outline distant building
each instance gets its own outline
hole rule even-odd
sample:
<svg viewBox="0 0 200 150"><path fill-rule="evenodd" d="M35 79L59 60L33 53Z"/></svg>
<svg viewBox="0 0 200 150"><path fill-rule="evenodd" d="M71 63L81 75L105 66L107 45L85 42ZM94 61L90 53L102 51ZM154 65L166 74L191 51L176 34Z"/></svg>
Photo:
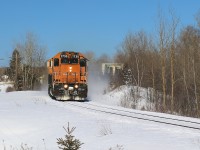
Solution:
<svg viewBox="0 0 200 150"><path fill-rule="evenodd" d="M2 75L1 78L2 81L7 82L9 78L7 75Z"/></svg>
<svg viewBox="0 0 200 150"><path fill-rule="evenodd" d="M102 71L103 75L107 74L111 75L115 76L114 75L118 73L122 70L123 70L124 64L120 63L102 63Z"/></svg>

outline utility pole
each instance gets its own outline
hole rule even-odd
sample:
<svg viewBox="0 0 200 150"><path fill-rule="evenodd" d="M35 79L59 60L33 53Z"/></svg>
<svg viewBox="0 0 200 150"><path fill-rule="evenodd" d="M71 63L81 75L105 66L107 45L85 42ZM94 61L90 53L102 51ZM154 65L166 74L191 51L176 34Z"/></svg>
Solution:
<svg viewBox="0 0 200 150"><path fill-rule="evenodd" d="M1 58L0 58L0 60L5 60ZM2 72L0 70L0 76ZM0 67L1 69L1 65Z"/></svg>
<svg viewBox="0 0 200 150"><path fill-rule="evenodd" d="M3 68L5 68L1 65L0 64L0 69L2 68L1 72L0 70L0 75L2 74L2 76L4 71ZM0 60L5 60L2 58L0 58Z"/></svg>
<svg viewBox="0 0 200 150"><path fill-rule="evenodd" d="M15 86L16 90L22 90L23 86L23 79L21 75L20 73L19 75L20 70L19 72L19 67L22 67L18 65L20 65L19 59L22 57L20 57L18 52L16 52L14 58L15 56Z"/></svg>
<svg viewBox="0 0 200 150"><path fill-rule="evenodd" d="M16 70L15 79L15 85L17 81L18 71L18 53L16 51L15 56L15 72Z"/></svg>
<svg viewBox="0 0 200 150"><path fill-rule="evenodd" d="M14 81L14 86L17 91L18 87L18 67L19 61L18 63L19 56L18 51L14 51L13 53L14 53L13 57L10 57L13 59L14 63L13 64L14 78L13 77Z"/></svg>

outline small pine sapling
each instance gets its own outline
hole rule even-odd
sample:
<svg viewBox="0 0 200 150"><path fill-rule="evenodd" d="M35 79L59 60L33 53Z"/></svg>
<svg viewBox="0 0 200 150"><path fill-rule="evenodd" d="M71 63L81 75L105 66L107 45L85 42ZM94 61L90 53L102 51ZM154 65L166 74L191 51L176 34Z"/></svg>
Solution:
<svg viewBox="0 0 200 150"><path fill-rule="evenodd" d="M72 127L70 130L69 124L68 122L68 126L66 130L65 127L63 127L67 134L65 135L65 139L59 138L57 140L57 144L59 145L58 147L63 150L78 150L82 147L81 146L83 143L80 142L80 140L74 138L74 135L73 137L72 133L75 129L75 127Z"/></svg>

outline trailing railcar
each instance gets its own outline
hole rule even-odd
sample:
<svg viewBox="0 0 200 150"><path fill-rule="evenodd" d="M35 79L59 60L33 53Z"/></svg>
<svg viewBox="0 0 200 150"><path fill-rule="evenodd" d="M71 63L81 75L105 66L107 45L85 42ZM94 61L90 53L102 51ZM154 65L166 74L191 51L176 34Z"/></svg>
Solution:
<svg viewBox="0 0 200 150"><path fill-rule="evenodd" d="M87 58L82 54L78 52L62 51L64 52L60 52L53 57L47 61L48 77L48 92L49 96L53 99L60 100L78 100L82 101L87 99L88 88L87 79L88 74L87 63Z"/></svg>

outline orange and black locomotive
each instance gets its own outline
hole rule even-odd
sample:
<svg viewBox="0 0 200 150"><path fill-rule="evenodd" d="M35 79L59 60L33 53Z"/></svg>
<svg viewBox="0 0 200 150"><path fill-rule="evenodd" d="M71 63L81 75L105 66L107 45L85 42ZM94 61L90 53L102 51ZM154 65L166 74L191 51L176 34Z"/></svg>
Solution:
<svg viewBox="0 0 200 150"><path fill-rule="evenodd" d="M48 92L49 96L53 99L62 100L86 100L87 96L88 89L87 80L87 58L82 54L78 52L74 52L64 51L57 54L53 57L47 61L48 75Z"/></svg>

